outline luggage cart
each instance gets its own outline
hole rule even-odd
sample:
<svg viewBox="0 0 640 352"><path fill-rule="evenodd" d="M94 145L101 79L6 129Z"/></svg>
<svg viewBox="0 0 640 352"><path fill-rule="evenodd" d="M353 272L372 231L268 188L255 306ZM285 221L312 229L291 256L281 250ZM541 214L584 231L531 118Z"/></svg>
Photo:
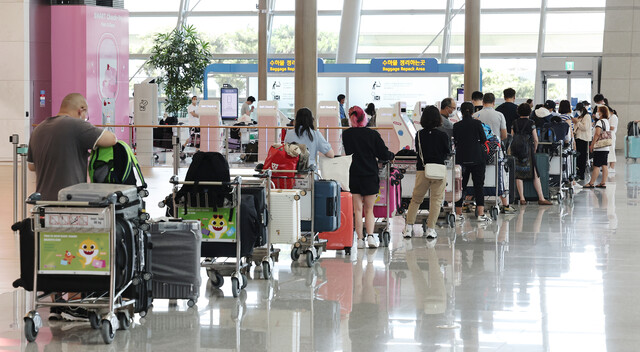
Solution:
<svg viewBox="0 0 640 352"><path fill-rule="evenodd" d="M550 177L549 184L551 194L555 194L558 201L562 200L566 194L568 197L573 198L574 192L572 184L576 177L576 152L567 146L566 149L564 145L561 141L560 143L545 144L546 148L545 149L549 155L550 159L549 176Z"/></svg>
<svg viewBox="0 0 640 352"><path fill-rule="evenodd" d="M271 170L272 173L276 175L279 173L295 173L294 178L295 183L294 188L301 191L301 196L310 198L310 221L311 225L310 230L303 233L297 241L292 245L291 252L291 258L293 262L298 261L303 253L305 256L305 261L308 267L312 267L315 262L320 258L322 252L326 250L327 240L319 238L314 226L315 203L314 194L316 172L313 168L304 173L300 173L296 170ZM289 179L292 177L286 176L272 176L273 179Z"/></svg>
<svg viewBox="0 0 640 352"><path fill-rule="evenodd" d="M485 202L486 204L488 196L491 206L489 207L485 206L486 211L488 207L488 213L493 220L496 221L500 212L500 208L501 196L508 197L510 191L507 186L508 184L508 177L506 174L506 166L507 160L503 154L502 149L498 149L494 157L494 163L486 164L484 190ZM470 178L470 185L467 185L467 189L471 189L473 185L472 179ZM476 217L477 215L477 207L476 209ZM467 194L471 194L468 191Z"/></svg>
<svg viewBox="0 0 640 352"><path fill-rule="evenodd" d="M440 218L444 218L449 227L454 228L456 220L455 211L455 203L462 196L461 183L462 172L460 166L455 164L455 154L451 154L445 163L447 169L446 180L445 195L443 200L446 204L441 207ZM393 160L399 167L404 165L405 169L405 178L410 182L415 182L408 188L412 191L415 183L416 167L417 157L411 156L398 156ZM426 231L427 223L428 213L418 211L416 222L422 222L423 231ZM420 210L429 210L429 192L427 192L421 205ZM408 209L408 205L411 199L403 196L402 201L404 210ZM411 174L414 177L406 177Z"/></svg>
<svg viewBox="0 0 640 352"><path fill-rule="evenodd" d="M248 260L241 255L241 226L240 222L241 212L241 196L242 176L236 176L232 182L209 182L179 181L178 176L173 175L169 182L174 185L173 192L174 216L178 218L178 205L175 198L179 185L195 185L197 184L205 186L232 186L231 196L232 195L231 207L236 208L236 227L235 238L230 241L236 243L236 257L209 257L204 259L201 263L201 267L206 268L208 276L213 286L218 288L224 285L224 276L231 276L232 290L233 297L238 297L240 293L246 286L248 282L246 274L249 267ZM209 242L216 242L215 240L207 239L203 239L202 243Z"/></svg>
<svg viewBox="0 0 640 352"><path fill-rule="evenodd" d="M375 217L374 228L373 232L378 234L380 243L382 247L388 247L390 243L390 220L392 216L390 209L390 202L395 201L391 199L391 186L393 186L391 179L391 168L392 164L388 162L382 162L379 171L379 179L385 184L384 191L384 197L380 196L380 201L375 203L374 207L384 207L384 217ZM400 180L396 181L400 183Z"/></svg>
<svg viewBox="0 0 640 352"><path fill-rule="evenodd" d="M116 221L116 206L129 201L119 199L114 192L114 196L99 202L63 201L43 201L29 200L28 203L35 206L32 210L34 237L34 266L32 310L24 317L24 331L26 339L30 342L34 342L43 323L37 309L43 307L64 307L83 308L89 311L89 318L92 328L99 329L104 342L109 345L114 339L116 330L127 330L130 325L136 299L124 298L122 294L138 280L151 280L151 273L145 273L143 278L132 276L131 280L116 287L116 241L117 236ZM93 260L90 268L77 271L63 269L75 259L79 259L71 256L70 251L63 257L51 252L60 248L53 248L51 243L60 243L58 240L72 236L87 238L83 243L89 241L89 236L93 238L92 242L108 243L109 252L103 256L99 253L93 257L108 259L108 264L104 259L100 261L101 265L93 265ZM50 292L56 289L48 289L43 293L37 293L39 278L46 282L51 282L51 275L62 277L67 281L77 277L78 286L69 286L66 292ZM60 266L54 266L46 261L57 260ZM106 287L87 292L87 285L93 288ZM71 295L66 299L61 298L66 294ZM140 316L145 316L147 312L140 312ZM139 262L134 264L138 270Z"/></svg>

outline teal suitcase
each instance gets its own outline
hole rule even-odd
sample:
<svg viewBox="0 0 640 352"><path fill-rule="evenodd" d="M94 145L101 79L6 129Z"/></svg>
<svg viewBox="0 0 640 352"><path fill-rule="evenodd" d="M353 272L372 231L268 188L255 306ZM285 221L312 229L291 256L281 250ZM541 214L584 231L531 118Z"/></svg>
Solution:
<svg viewBox="0 0 640 352"><path fill-rule="evenodd" d="M633 159L640 158L640 136L626 136L625 139L625 157L628 159Z"/></svg>
<svg viewBox="0 0 640 352"><path fill-rule="evenodd" d="M535 157L536 157L537 168L539 173L542 191L544 196L548 201L549 197L549 182L550 178L549 173L549 155L545 153L536 153ZM524 196L527 201L538 201L538 196L533 185L533 180L525 180L523 183L523 190ZM516 192L518 190L513 190Z"/></svg>

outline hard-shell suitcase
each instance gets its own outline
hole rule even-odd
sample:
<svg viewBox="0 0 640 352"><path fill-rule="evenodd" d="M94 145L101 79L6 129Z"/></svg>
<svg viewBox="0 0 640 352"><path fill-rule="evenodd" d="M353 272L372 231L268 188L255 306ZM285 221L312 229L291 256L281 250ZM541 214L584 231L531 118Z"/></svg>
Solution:
<svg viewBox="0 0 640 352"><path fill-rule="evenodd" d="M340 211L341 213L340 226L336 231L328 232L319 232L319 239L327 239L327 249L338 250L345 249L349 253L353 244L354 232L354 223L352 194L349 192L341 192L341 198Z"/></svg>
<svg viewBox="0 0 640 352"><path fill-rule="evenodd" d="M625 157L628 159L632 158L633 159L640 158L640 136L626 136L625 139Z"/></svg>
<svg viewBox="0 0 640 352"><path fill-rule="evenodd" d="M327 231L336 231L340 226L340 187L336 180L320 180L315 181L314 192L314 232ZM311 231L311 221L302 221L302 231Z"/></svg>
<svg viewBox="0 0 640 352"><path fill-rule="evenodd" d="M387 216L387 206L389 209L389 216L393 216L397 208L401 206L402 187L401 184L402 174L399 169L393 167L387 180L386 170L382 168L379 175L380 179L380 184L373 211L376 218L383 218ZM387 201L387 187L389 190L389 198Z"/></svg>
<svg viewBox="0 0 640 352"><path fill-rule="evenodd" d="M275 189L270 191L270 199L271 213L269 229L272 243L293 244L299 239L301 231L301 227L300 194L300 190L285 190Z"/></svg>
<svg viewBox="0 0 640 352"><path fill-rule="evenodd" d="M545 153L536 153L535 156L540 179L542 192L545 198L549 200L549 182L550 178L549 174L550 160L549 155ZM524 180L523 185L523 190L524 196L526 200L531 201L538 200L538 196L533 185L532 180Z"/></svg>
<svg viewBox="0 0 640 352"><path fill-rule="evenodd" d="M144 209L144 203L137 187L132 185L109 184L101 183L81 183L61 189L58 194L58 201L69 201L92 202L99 203L110 197L115 197L116 201L116 214L122 215L126 219L137 219L142 209Z"/></svg>
<svg viewBox="0 0 640 352"><path fill-rule="evenodd" d="M263 246L267 243L269 215L269 211L267 205L267 193L265 187L243 187L241 191L243 195L244 194L249 194L254 196L255 207L256 209L260 224L254 247L259 247Z"/></svg>
<svg viewBox="0 0 640 352"><path fill-rule="evenodd" d="M153 292L154 298L178 299L190 299L189 305L193 305L198 300L201 281L200 274L201 240L200 222L191 220L172 219L169 221L152 223L150 227L151 241L153 248L153 255L151 265Z"/></svg>

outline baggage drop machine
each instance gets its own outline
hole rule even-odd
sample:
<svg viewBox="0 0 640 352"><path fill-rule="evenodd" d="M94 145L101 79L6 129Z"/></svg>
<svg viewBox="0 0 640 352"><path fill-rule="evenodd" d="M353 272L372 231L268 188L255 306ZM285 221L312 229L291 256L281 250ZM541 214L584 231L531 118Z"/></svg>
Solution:
<svg viewBox="0 0 640 352"><path fill-rule="evenodd" d="M200 147L200 151L209 151L222 152L223 147L225 144L225 132L223 128L216 128L223 125L220 113L220 102L217 100L210 99L201 101L198 109L198 113L200 117L200 125L205 126L213 126L213 128L203 128L200 134L201 138Z"/></svg>
<svg viewBox="0 0 640 352"><path fill-rule="evenodd" d="M286 125L282 120L286 120L286 116L278 109L278 101L268 101L260 100L257 105L257 118L259 130L258 135L258 161L261 162L266 159L270 146L275 143L279 143L281 139L281 129L264 128L267 127L278 127Z"/></svg>
<svg viewBox="0 0 640 352"><path fill-rule="evenodd" d="M341 130L337 129L327 129L330 128L341 127L339 108L339 103L336 101L322 101L318 103L317 116L317 129L324 135L326 140L330 143L336 155L341 155L342 151Z"/></svg>
<svg viewBox="0 0 640 352"><path fill-rule="evenodd" d="M421 124L420 122L422 113L427 106L427 103L424 101L417 101L415 105L413 111L411 115L411 119L415 128L416 132L421 130L422 128Z"/></svg>
<svg viewBox="0 0 640 352"><path fill-rule="evenodd" d="M385 131L380 134L391 151L395 153L402 149L413 149L416 129L412 121L407 114L406 106L406 102L396 102L392 108L381 108L378 110L377 127L393 127L393 131Z"/></svg>

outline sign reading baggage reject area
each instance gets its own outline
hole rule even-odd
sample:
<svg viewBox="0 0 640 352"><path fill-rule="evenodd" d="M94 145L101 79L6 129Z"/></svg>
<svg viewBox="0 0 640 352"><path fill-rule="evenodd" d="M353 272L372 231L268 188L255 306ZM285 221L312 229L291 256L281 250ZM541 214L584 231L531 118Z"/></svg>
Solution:
<svg viewBox="0 0 640 352"><path fill-rule="evenodd" d="M412 72L438 72L438 64L436 59L430 58L398 58L396 59L371 59L371 72L388 72L392 73L399 72L403 72L407 73Z"/></svg>
<svg viewBox="0 0 640 352"><path fill-rule="evenodd" d="M50 232L39 232L39 273L48 274L73 274L96 275L109 275L110 242L109 244L110 233L72 233Z"/></svg>

